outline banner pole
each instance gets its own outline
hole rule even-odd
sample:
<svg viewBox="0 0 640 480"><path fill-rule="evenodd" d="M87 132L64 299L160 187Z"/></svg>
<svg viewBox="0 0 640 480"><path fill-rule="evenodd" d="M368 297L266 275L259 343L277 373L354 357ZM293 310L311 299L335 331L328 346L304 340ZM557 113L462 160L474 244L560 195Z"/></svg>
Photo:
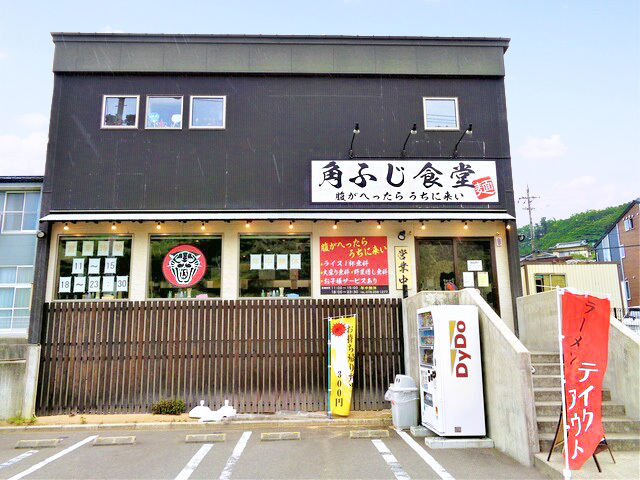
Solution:
<svg viewBox="0 0 640 480"><path fill-rule="evenodd" d="M328 360L327 383L327 414L330 419L331 417L331 407L330 403L331 399L331 322L332 318L330 316L327 320L327 334L328 356Z"/></svg>
<svg viewBox="0 0 640 480"><path fill-rule="evenodd" d="M569 468L569 446L567 442L566 405L565 385L566 381L564 371L564 363L563 340L564 337L562 333L562 296L564 293L564 289L557 289L557 308L558 330L558 337L560 357L561 383L561 391L562 399L561 412L562 418L565 460L565 468L563 471L564 480L571 480L571 471Z"/></svg>

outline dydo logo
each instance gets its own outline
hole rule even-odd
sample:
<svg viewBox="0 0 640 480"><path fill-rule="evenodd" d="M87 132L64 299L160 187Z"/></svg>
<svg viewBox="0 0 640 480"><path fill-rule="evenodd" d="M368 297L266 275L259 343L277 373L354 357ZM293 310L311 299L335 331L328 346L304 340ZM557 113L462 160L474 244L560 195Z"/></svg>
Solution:
<svg viewBox="0 0 640 480"><path fill-rule="evenodd" d="M206 262L203 252L193 245L180 245L171 249L163 259L162 268L163 274L166 280L172 285L179 288L187 288L193 286L202 280L206 271Z"/></svg>
<svg viewBox="0 0 640 480"><path fill-rule="evenodd" d="M465 351L467 348L467 341L465 333L466 329L466 325L464 321L460 320L461 321L449 321L450 341L451 368L456 377L468 377L468 364L464 363L472 357Z"/></svg>

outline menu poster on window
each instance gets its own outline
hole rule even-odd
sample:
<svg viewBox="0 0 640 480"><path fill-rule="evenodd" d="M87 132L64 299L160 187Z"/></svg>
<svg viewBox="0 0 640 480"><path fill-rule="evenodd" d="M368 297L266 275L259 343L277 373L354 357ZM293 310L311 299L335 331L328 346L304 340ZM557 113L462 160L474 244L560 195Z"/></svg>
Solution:
<svg viewBox="0 0 640 480"><path fill-rule="evenodd" d="M463 287L466 288L472 288L475 286L474 273L475 272L463 272Z"/></svg>
<svg viewBox="0 0 640 480"><path fill-rule="evenodd" d="M301 254L297 253L299 254L291 254L289 255L289 259L290 269L293 270L297 270L301 269Z"/></svg>
<svg viewBox="0 0 640 480"><path fill-rule="evenodd" d="M100 267L101 259L99 258L91 258L89 259L88 270L87 274L92 275L99 274L100 272Z"/></svg>
<svg viewBox="0 0 640 480"><path fill-rule="evenodd" d="M117 258L106 258L105 260L104 273L107 274L116 274Z"/></svg>
<svg viewBox="0 0 640 480"><path fill-rule="evenodd" d="M124 241L114 241L113 244L113 250L112 255L115 256L123 256L124 254Z"/></svg>
<svg viewBox="0 0 640 480"><path fill-rule="evenodd" d="M108 256L109 254L109 241L98 241L98 246L97 255L100 256Z"/></svg>
<svg viewBox="0 0 640 480"><path fill-rule="evenodd" d="M67 241L65 245L65 256L68 257L75 257L77 253L77 241Z"/></svg>
<svg viewBox="0 0 640 480"><path fill-rule="evenodd" d="M273 254L264 254L263 257L263 269L266 270L274 270L275 268L275 255Z"/></svg>
<svg viewBox="0 0 640 480"><path fill-rule="evenodd" d="M95 293L100 292L100 277L98 276L90 276L89 278L88 289L87 291L91 293Z"/></svg>
<svg viewBox="0 0 640 480"><path fill-rule="evenodd" d="M335 295L344 294L389 294L388 255L387 236L351 236L349 237L320 237L320 282L321 294Z"/></svg>
<svg viewBox="0 0 640 480"><path fill-rule="evenodd" d="M259 270L261 269L262 259L262 255L260 254L251 254L250 257L250 270Z"/></svg>
<svg viewBox="0 0 640 480"><path fill-rule="evenodd" d="M471 272L476 271L481 271L483 270L482 265L482 260L467 260L467 270Z"/></svg>
<svg viewBox="0 0 640 480"><path fill-rule="evenodd" d="M70 293L71 291L71 277L60 277L59 282L59 293Z"/></svg>
<svg viewBox="0 0 640 480"><path fill-rule="evenodd" d="M86 277L84 276L76 276L75 278L74 276L74 281L73 292L76 293L84 293L86 289Z"/></svg>
<svg viewBox="0 0 640 480"><path fill-rule="evenodd" d="M74 258L72 262L72 274L76 275L77 274L82 274L84 273L84 269L85 259L83 258Z"/></svg>
<svg viewBox="0 0 640 480"><path fill-rule="evenodd" d="M83 241L82 244L82 256L93 256L94 252L94 241Z"/></svg>
<svg viewBox="0 0 640 480"><path fill-rule="evenodd" d="M489 287L489 277L488 272L478 272L477 275L477 286L480 287Z"/></svg>
<svg viewBox="0 0 640 480"><path fill-rule="evenodd" d="M276 259L277 263L277 270L287 270L288 268L288 255L286 254L278 254Z"/></svg>
<svg viewBox="0 0 640 480"><path fill-rule="evenodd" d="M127 292L128 290L128 276L117 276L116 279L116 291L119 292Z"/></svg>
<svg viewBox="0 0 640 480"><path fill-rule="evenodd" d="M114 277L112 276L103 276L102 279L102 291L105 292L113 292L114 290Z"/></svg>

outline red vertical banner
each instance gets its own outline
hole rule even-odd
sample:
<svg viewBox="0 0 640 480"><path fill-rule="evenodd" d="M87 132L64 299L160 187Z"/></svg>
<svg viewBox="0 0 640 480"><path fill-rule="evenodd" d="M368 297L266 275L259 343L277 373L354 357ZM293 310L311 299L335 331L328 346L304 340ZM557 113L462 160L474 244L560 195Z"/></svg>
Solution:
<svg viewBox="0 0 640 480"><path fill-rule="evenodd" d="M565 387L565 411L568 430L567 435L569 470L579 470L585 462L594 452L604 435L601 419L602 384L607 365L610 312L610 300L584 295L574 294L564 291L561 304Z"/></svg>

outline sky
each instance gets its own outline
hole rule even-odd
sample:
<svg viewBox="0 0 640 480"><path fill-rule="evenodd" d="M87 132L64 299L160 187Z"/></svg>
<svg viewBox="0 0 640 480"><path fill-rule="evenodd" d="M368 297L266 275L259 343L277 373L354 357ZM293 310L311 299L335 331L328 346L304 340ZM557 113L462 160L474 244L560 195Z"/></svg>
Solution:
<svg viewBox="0 0 640 480"><path fill-rule="evenodd" d="M527 184L534 199L534 223L542 217L561 219L580 212L626 203L640 196L640 4L637 0L596 1L592 0L494 0L379 0L269 1L217 0L148 1L38 0L32 1L0 0L0 175L43 175L53 83L52 65L54 49L49 32L330 35L501 37L512 39L505 55L505 81L515 198L525 197ZM521 202L517 209L518 226L528 223L528 214Z"/></svg>

